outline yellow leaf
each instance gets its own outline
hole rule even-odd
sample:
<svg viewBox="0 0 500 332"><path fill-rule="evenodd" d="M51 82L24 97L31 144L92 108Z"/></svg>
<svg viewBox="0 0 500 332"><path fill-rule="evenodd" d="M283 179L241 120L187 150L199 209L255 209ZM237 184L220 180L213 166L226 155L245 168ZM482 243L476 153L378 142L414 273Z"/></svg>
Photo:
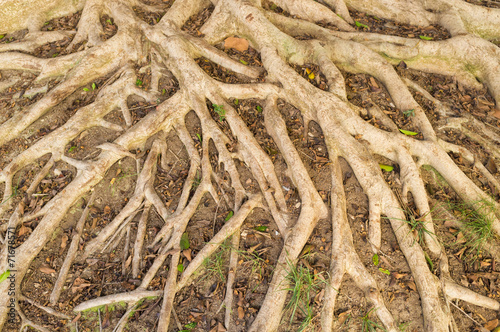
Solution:
<svg viewBox="0 0 500 332"><path fill-rule="evenodd" d="M379 164L380 168L385 171L387 172L391 172L394 168L394 167L389 165Z"/></svg>
<svg viewBox="0 0 500 332"><path fill-rule="evenodd" d="M313 74L312 71L308 76L310 80L311 78L311 80L315 78L314 72Z"/></svg>

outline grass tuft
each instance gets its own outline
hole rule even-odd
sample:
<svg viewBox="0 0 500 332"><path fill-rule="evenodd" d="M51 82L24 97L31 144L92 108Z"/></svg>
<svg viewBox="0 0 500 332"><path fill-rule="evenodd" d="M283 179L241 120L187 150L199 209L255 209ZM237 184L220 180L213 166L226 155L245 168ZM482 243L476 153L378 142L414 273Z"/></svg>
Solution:
<svg viewBox="0 0 500 332"><path fill-rule="evenodd" d="M290 285L288 288L279 289L281 290L291 292L291 297L285 308L286 311L290 312L290 317L289 324L291 325L296 315L300 312L305 317L302 321L297 331L304 331L311 323L313 319L313 305L314 295L319 291L321 283L325 283L324 278L319 278L317 274L312 273L308 268L300 264L295 265L287 259L287 274L286 279Z"/></svg>
<svg viewBox="0 0 500 332"><path fill-rule="evenodd" d="M462 223L462 229L466 241L465 246L469 247L468 253L468 257L475 261L481 252L485 244L493 238L494 234L492 227L492 222L495 217L495 205L493 201L484 199L479 201L467 203L449 203L449 207Z"/></svg>
<svg viewBox="0 0 500 332"><path fill-rule="evenodd" d="M387 331L386 329L381 326L376 322L372 320L371 319L370 317L376 308L372 308L364 315L366 316L361 317L362 323L362 331L365 332L374 332L378 330Z"/></svg>

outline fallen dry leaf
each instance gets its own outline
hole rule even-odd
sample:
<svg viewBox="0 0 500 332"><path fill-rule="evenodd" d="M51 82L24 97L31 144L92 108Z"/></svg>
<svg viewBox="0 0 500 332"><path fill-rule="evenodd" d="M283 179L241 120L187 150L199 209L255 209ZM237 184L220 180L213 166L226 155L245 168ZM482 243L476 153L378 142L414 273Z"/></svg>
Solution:
<svg viewBox="0 0 500 332"><path fill-rule="evenodd" d="M224 48L232 48L237 50L238 51L242 52L247 50L249 46L248 40L241 38L234 37L230 37L225 40L224 44Z"/></svg>
<svg viewBox="0 0 500 332"><path fill-rule="evenodd" d="M223 325L223 324L219 322L217 326L211 329L210 332L225 332L227 331Z"/></svg>
<svg viewBox="0 0 500 332"><path fill-rule="evenodd" d="M455 254L455 256L459 257L460 258L461 258L466 249L466 247L463 247L460 251Z"/></svg>
<svg viewBox="0 0 500 332"><path fill-rule="evenodd" d="M134 290L136 287L136 286L128 282L125 281L120 284L125 288L130 291Z"/></svg>
<svg viewBox="0 0 500 332"><path fill-rule="evenodd" d="M128 257L125 263L125 268L126 270L129 266L132 260L132 255L128 255L130 256Z"/></svg>
<svg viewBox="0 0 500 332"><path fill-rule="evenodd" d="M110 311L108 310L108 306L106 305L105 309L105 313L104 318L102 322L102 327L103 329L108 327L110 324Z"/></svg>
<svg viewBox="0 0 500 332"><path fill-rule="evenodd" d="M378 88L379 88L379 87L376 81L373 77L370 77L370 82L373 87Z"/></svg>
<svg viewBox="0 0 500 332"><path fill-rule="evenodd" d="M238 319L240 319L240 320L244 318L244 309L242 307L238 307Z"/></svg>
<svg viewBox="0 0 500 332"><path fill-rule="evenodd" d="M491 264L491 262L483 261L481 261L480 266L482 268L489 267Z"/></svg>
<svg viewBox="0 0 500 332"><path fill-rule="evenodd" d="M67 243L69 239L68 235L67 234L63 234L63 235L61 239L61 249L65 249L67 245Z"/></svg>
<svg viewBox="0 0 500 332"><path fill-rule="evenodd" d="M316 303L320 303L322 300L324 296L325 291L324 287L315 297L314 300Z"/></svg>
<svg viewBox="0 0 500 332"><path fill-rule="evenodd" d="M457 223L455 221L451 220L447 220L444 222L444 226L447 228L452 228L457 227Z"/></svg>
<svg viewBox="0 0 500 332"><path fill-rule="evenodd" d="M183 256L190 262L191 262L192 258L192 251L191 249L187 249L182 251Z"/></svg>
<svg viewBox="0 0 500 332"><path fill-rule="evenodd" d="M488 170L489 171L494 174L498 171L495 163L494 159L490 157L486 163L485 166Z"/></svg>
<svg viewBox="0 0 500 332"><path fill-rule="evenodd" d="M73 324L80 319L82 315L81 313L82 312L78 313L78 315L71 321Z"/></svg>
<svg viewBox="0 0 500 332"><path fill-rule="evenodd" d="M416 291L417 290L416 285L413 281L409 281L407 284L408 287L414 291Z"/></svg>
<svg viewBox="0 0 500 332"><path fill-rule="evenodd" d="M457 236L456 243L458 244L467 242L466 241L466 240L462 232L459 232Z"/></svg>
<svg viewBox="0 0 500 332"><path fill-rule="evenodd" d="M48 274L55 273L56 271L48 266L44 264L43 263L39 269L42 273Z"/></svg>
<svg viewBox="0 0 500 332"><path fill-rule="evenodd" d="M76 293L78 291L82 290L83 288L91 286L91 284L87 281L81 278L76 278L71 289L72 293Z"/></svg>
<svg viewBox="0 0 500 332"><path fill-rule="evenodd" d="M31 232L31 229L27 227L26 227L23 225L22 224L19 230L18 235L19 236L21 236L30 232Z"/></svg>
<svg viewBox="0 0 500 332"><path fill-rule="evenodd" d="M493 320L489 321L484 325L484 328L490 331L491 331L497 327L499 322L498 318Z"/></svg>
<svg viewBox="0 0 500 332"><path fill-rule="evenodd" d="M338 318L337 323L340 325L344 324L344 323L347 319L348 318L351 311L352 310L348 310L344 312L343 312L338 315Z"/></svg>
<svg viewBox="0 0 500 332"><path fill-rule="evenodd" d="M404 273L402 274L397 272L393 272L392 274L396 279L400 279L405 276L408 275Z"/></svg>
<svg viewBox="0 0 500 332"><path fill-rule="evenodd" d="M499 120L500 118L500 109L494 108L492 112L488 113L494 117L498 118Z"/></svg>

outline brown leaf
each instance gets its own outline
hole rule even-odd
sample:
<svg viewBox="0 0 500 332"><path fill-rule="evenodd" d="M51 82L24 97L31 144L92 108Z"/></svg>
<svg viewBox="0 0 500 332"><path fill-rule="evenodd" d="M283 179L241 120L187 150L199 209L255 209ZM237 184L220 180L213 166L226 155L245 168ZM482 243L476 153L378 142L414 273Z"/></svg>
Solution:
<svg viewBox="0 0 500 332"><path fill-rule="evenodd" d="M128 282L125 281L120 284L125 288L130 291L134 290L136 287L136 286Z"/></svg>
<svg viewBox="0 0 500 332"><path fill-rule="evenodd" d="M29 208L32 209L36 206L37 200L35 199L31 199L29 204Z"/></svg>
<svg viewBox="0 0 500 332"><path fill-rule="evenodd" d="M109 214L111 213L111 209L110 207L106 205L103 210L104 214Z"/></svg>
<svg viewBox="0 0 500 332"><path fill-rule="evenodd" d="M499 119L500 119L500 109L496 108L494 108L492 112L489 113L490 115Z"/></svg>
<svg viewBox="0 0 500 332"><path fill-rule="evenodd" d="M218 323L217 332L224 332L228 331L226 329L221 322Z"/></svg>
<svg viewBox="0 0 500 332"><path fill-rule="evenodd" d="M348 318L351 311L352 310L347 310L347 311L340 313L338 316L337 324L342 325L347 319Z"/></svg>
<svg viewBox="0 0 500 332"><path fill-rule="evenodd" d="M469 285L469 284L468 280L466 276L462 275L461 279L460 281L463 286L468 287Z"/></svg>
<svg viewBox="0 0 500 332"><path fill-rule="evenodd" d="M457 225L456 221L452 220L447 220L444 222L444 226L447 228L456 228L457 226Z"/></svg>
<svg viewBox="0 0 500 332"><path fill-rule="evenodd" d="M76 278L71 289L72 293L75 293L83 289L83 288L91 286L92 285L85 280L81 278Z"/></svg>
<svg viewBox="0 0 500 332"><path fill-rule="evenodd" d="M44 264L43 263L39 269L42 273L48 274L55 273L56 271L48 266Z"/></svg>
<svg viewBox="0 0 500 332"><path fill-rule="evenodd" d="M394 275L391 274L391 278L390 280L389 287L393 287L396 283L396 277L395 279Z"/></svg>
<svg viewBox="0 0 500 332"><path fill-rule="evenodd" d="M314 298L315 303L320 303L322 300L324 296L325 291L324 287Z"/></svg>
<svg viewBox="0 0 500 332"><path fill-rule="evenodd" d="M243 306L244 302L244 298L242 293L240 292L238 292L238 306Z"/></svg>
<svg viewBox="0 0 500 332"><path fill-rule="evenodd" d="M370 77L370 84L375 88L379 88L379 87L376 81L373 77Z"/></svg>
<svg viewBox="0 0 500 332"><path fill-rule="evenodd" d="M73 324L80 319L82 315L81 313L82 312L78 313L78 315L73 319L71 323L73 323Z"/></svg>
<svg viewBox="0 0 500 332"><path fill-rule="evenodd" d="M108 327L110 324L110 311L108 310L108 306L106 305L105 309L105 313L104 318L102 323L102 327L103 329Z"/></svg>
<svg viewBox="0 0 500 332"><path fill-rule="evenodd" d="M232 48L237 50L241 52L245 51L248 49L249 45L248 41L246 39L234 37L230 37L225 40L224 44L224 48Z"/></svg>
<svg viewBox="0 0 500 332"><path fill-rule="evenodd" d="M392 275L397 279L401 279L403 277L407 275L408 274L403 273L403 274L396 272L392 272Z"/></svg>
<svg viewBox="0 0 500 332"><path fill-rule="evenodd" d="M473 274L469 274L468 276L470 280L471 279L473 282L477 282L477 280L482 276L476 273Z"/></svg>
<svg viewBox="0 0 500 332"><path fill-rule="evenodd" d="M497 327L499 322L498 318L493 320L489 321L484 325L484 328L490 331L491 331Z"/></svg>
<svg viewBox="0 0 500 332"><path fill-rule="evenodd" d="M482 268L489 267L491 264L491 262L485 261L481 261L480 266Z"/></svg>
<svg viewBox="0 0 500 332"><path fill-rule="evenodd" d="M455 254L455 256L458 256L456 257L461 258L466 249L466 247L463 247L460 251Z"/></svg>
<svg viewBox="0 0 500 332"><path fill-rule="evenodd" d="M125 264L125 269L127 269L129 267L132 260L132 255L129 255L129 256L126 261Z"/></svg>
<svg viewBox="0 0 500 332"><path fill-rule="evenodd" d="M459 232L457 236L456 243L458 244L467 242L466 241L465 237L462 232Z"/></svg>
<svg viewBox="0 0 500 332"><path fill-rule="evenodd" d="M238 319L240 319L240 320L244 318L244 309L242 307L238 307Z"/></svg>
<svg viewBox="0 0 500 332"><path fill-rule="evenodd" d="M497 172L497 168L495 163L493 159L491 158L489 158L485 166L488 170L489 171L494 174Z"/></svg>
<svg viewBox="0 0 500 332"><path fill-rule="evenodd" d="M62 249L66 248L67 244L67 242L69 238L67 234L63 234L62 238L61 239L61 249Z"/></svg>
<svg viewBox="0 0 500 332"><path fill-rule="evenodd" d="M416 291L417 290L416 285L413 281L409 281L408 283L407 281L407 286L414 291Z"/></svg>
<svg viewBox="0 0 500 332"><path fill-rule="evenodd" d="M30 232L31 232L31 229L27 227L26 227L23 225L22 224L19 230L18 235L19 236L21 236Z"/></svg>
<svg viewBox="0 0 500 332"><path fill-rule="evenodd" d="M192 251L191 249L187 249L182 251L183 256L190 262L191 262L192 258Z"/></svg>

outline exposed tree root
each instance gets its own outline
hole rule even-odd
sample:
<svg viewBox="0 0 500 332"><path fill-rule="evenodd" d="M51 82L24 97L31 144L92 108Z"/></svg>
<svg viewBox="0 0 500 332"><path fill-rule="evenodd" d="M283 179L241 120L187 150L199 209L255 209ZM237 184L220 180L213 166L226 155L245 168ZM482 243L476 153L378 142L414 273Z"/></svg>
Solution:
<svg viewBox="0 0 500 332"><path fill-rule="evenodd" d="M155 7L136 0L86 0L63 5L54 0L55 12L44 6L30 24L6 20L0 27L9 32L29 27L29 32L21 42L0 44L0 70L28 71L38 75L36 81L61 80L41 98L0 124L0 147L7 147L14 139L27 135L27 131L78 89L101 78L107 78L90 104L80 108L64 123L6 162L0 172L2 196L0 207L2 247L0 273L11 270L11 281L0 283L0 295L15 289L14 296L0 296L0 329L6 326L12 310L20 317L20 332L27 326L43 331L49 330L26 316L17 303L22 300L53 316L68 319L66 315L21 295L21 285L33 260L37 257L75 204L92 192L74 229L71 242L50 295L50 306L58 304L73 264L118 248L122 251L121 274L140 279L140 285L133 291L97 297L75 306L75 313L122 302L128 307L114 329L122 332L144 299L162 296L157 331L168 331L178 293L191 282L204 261L231 237L231 247L226 288L224 325L229 331L234 328L235 306L232 293L238 276L240 235L251 212L262 207L270 213L284 242L264 299L248 331L278 331L290 284L286 271L298 261L302 251L320 220L331 219L332 235L331 259L320 320L323 331L334 330L334 312L340 288L347 274L363 292L386 331L398 331L396 320L383 299L380 288L358 253L348 220L341 162L348 162L368 199L368 242L374 254L380 253L382 242L381 219L387 218L408 265L420 296L425 331L459 331L449 304L455 298L496 311L500 310L499 302L457 284L450 274L447 254L439 236L421 172L422 166L431 166L466 204L489 220L495 244L484 246L496 260L500 260L497 244L500 233L500 204L463 172L449 154L454 153L475 169L500 193L500 180L471 150L440 139L436 132L454 128L482 146L499 167L500 153L500 131L465 114L457 114L416 83L400 77L393 66L403 61L411 69L452 76L469 88L487 87L498 107L500 103L500 49L491 42L500 39L500 12L456 0L431 2L413 1L326 0L322 2L278 0L275 4L302 19L283 16L263 8L259 1L218 0L208 21L200 29L202 36L194 37L181 29L189 17L210 6L207 0L177 0L170 9ZM325 204L287 130L286 124L277 107L280 99L301 111L306 138L311 120L321 127L330 160L331 188L329 204ZM80 249L86 221L96 195L95 189L114 165L125 158L134 161L137 174L134 191L118 214ZM395 121L375 105L367 110L350 103L342 71L368 74L383 84L398 110L415 112L409 123L418 129L419 139L403 134ZM179 268L183 252L181 238L205 196L217 201L225 200L234 213L184 268ZM300 198L300 214L291 214L274 159L263 149L230 99L263 99L264 125L288 168L287 172ZM348 8L418 26L442 25L453 37L443 41L412 39L356 31ZM167 135L176 134L190 159L176 208L168 206L154 187L158 169L169 171ZM40 183L62 162L77 171L67 185L36 211L29 212L27 204L38 191ZM70 158L65 148L84 131L100 126L116 133L117 139L97 145L100 154L84 159ZM263 68L248 66L213 46L233 35L246 39L260 53ZM44 20L84 9L76 31L39 31ZM50 60L30 55L38 46L73 36L69 49L76 52ZM194 60L203 57L239 76L246 83L227 84L210 77ZM325 91L312 86L291 67L308 63L317 65L329 84ZM22 199L16 199L14 177L44 159ZM399 166L399 182L389 187L376 160L381 156ZM412 203L425 230L421 243L415 239L403 208ZM8 238L24 223L37 220L36 228L15 250ZM434 127L411 89L434 103L440 127ZM140 119L129 109L130 98L139 98L157 106ZM111 16L119 29L113 37L103 41L101 15ZM162 102L160 81L175 77L180 89ZM157 25L149 25L136 15L135 7L148 12L166 12ZM196 141L185 120L191 109L202 124ZM245 188L240 168L245 167L258 184L257 193ZM140 75L151 71L151 83L147 92L137 86L136 66ZM153 290L152 282L165 265L169 269L162 289ZM147 228L154 212L160 217L161 227L151 238ZM144 256L153 251L155 261L146 269ZM315 25L319 21L336 26L338 32ZM110 119L115 110L120 110L121 125ZM381 122L382 128L363 119L368 115ZM428 268L429 259L436 264L435 272ZM293 38L308 35L314 39L302 40ZM12 10L22 13L25 9L20 5ZM5 88L17 82L4 82Z"/></svg>

